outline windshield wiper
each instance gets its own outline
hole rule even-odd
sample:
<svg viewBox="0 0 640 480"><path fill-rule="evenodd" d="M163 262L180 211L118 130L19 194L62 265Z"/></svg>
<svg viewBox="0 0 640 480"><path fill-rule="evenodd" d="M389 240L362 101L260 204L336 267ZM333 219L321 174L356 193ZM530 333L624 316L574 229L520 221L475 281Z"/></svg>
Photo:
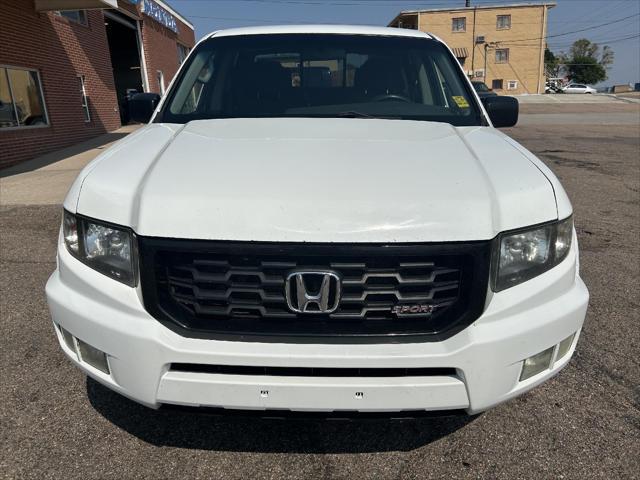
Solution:
<svg viewBox="0 0 640 480"><path fill-rule="evenodd" d="M380 118L363 112L362 112L350 110L351 111L346 111L340 112L335 115L336 117L347 118Z"/></svg>

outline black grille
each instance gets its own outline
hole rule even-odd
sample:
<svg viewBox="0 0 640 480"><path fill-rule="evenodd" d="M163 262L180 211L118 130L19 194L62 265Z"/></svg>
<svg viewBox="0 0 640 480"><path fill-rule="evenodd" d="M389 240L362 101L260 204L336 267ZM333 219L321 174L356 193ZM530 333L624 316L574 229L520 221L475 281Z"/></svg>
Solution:
<svg viewBox="0 0 640 480"><path fill-rule="evenodd" d="M149 313L184 335L250 340L255 339L294 337L318 341L318 337L346 341L353 336L392 340L419 335L441 338L445 333L452 334L475 320L483 308L488 278L489 242L435 245L397 245L287 244L216 242L139 238L143 274L141 280L145 305ZM285 280L289 274L298 270L335 272L341 279L341 296L338 308L330 314L296 313L289 308L285 296ZM393 312L394 307L413 308L413 312Z"/></svg>

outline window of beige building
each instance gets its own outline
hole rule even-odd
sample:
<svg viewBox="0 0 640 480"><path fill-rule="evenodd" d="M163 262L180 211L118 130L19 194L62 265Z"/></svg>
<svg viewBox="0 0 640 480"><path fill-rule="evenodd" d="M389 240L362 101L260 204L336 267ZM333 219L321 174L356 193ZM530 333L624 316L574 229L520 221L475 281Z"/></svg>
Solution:
<svg viewBox="0 0 640 480"><path fill-rule="evenodd" d="M495 62L498 63L508 63L509 61L509 49L507 48L505 49L496 49L495 54Z"/></svg>
<svg viewBox="0 0 640 480"><path fill-rule="evenodd" d="M466 30L466 17L460 17L458 18L453 18L452 21L452 32L465 32Z"/></svg>
<svg viewBox="0 0 640 480"><path fill-rule="evenodd" d="M511 15L497 15L497 22L496 27L498 30L509 29L511 28Z"/></svg>
<svg viewBox="0 0 640 480"><path fill-rule="evenodd" d="M503 79L495 79L493 80L492 81L492 89L495 90L499 90L503 89Z"/></svg>
<svg viewBox="0 0 640 480"><path fill-rule="evenodd" d="M507 83L507 90L514 90L518 88L518 81L516 80L508 80Z"/></svg>

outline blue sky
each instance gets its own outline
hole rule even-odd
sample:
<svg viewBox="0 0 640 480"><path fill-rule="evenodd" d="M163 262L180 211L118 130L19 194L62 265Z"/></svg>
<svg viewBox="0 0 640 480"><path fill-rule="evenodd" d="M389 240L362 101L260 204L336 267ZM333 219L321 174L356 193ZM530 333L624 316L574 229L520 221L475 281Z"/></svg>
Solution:
<svg viewBox="0 0 640 480"><path fill-rule="evenodd" d="M426 8L445 8L465 5L463 0L261 0L168 0L173 7L193 22L196 28L196 39L213 30L242 26L272 24L311 23L331 23L385 25L401 10ZM549 45L553 51L567 51L572 42L579 38L587 38L597 43L610 45L615 53L615 61L608 74L609 78L604 85L640 82L640 0L556 0L557 6L550 10L548 27ZM472 5L520 3L516 0L471 0ZM568 33L585 29L581 32Z"/></svg>

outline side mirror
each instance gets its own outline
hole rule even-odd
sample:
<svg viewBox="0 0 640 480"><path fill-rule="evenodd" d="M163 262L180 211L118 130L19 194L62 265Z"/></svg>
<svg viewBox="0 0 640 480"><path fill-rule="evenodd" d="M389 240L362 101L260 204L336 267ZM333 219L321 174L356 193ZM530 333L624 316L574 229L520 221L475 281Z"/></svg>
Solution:
<svg viewBox="0 0 640 480"><path fill-rule="evenodd" d="M153 93L139 93L132 96L129 100L129 115L132 120L142 123L148 123L160 100L160 95Z"/></svg>
<svg viewBox="0 0 640 480"><path fill-rule="evenodd" d="M494 127L510 127L516 125L519 113L519 104L517 98L506 96L489 96L481 99Z"/></svg>

